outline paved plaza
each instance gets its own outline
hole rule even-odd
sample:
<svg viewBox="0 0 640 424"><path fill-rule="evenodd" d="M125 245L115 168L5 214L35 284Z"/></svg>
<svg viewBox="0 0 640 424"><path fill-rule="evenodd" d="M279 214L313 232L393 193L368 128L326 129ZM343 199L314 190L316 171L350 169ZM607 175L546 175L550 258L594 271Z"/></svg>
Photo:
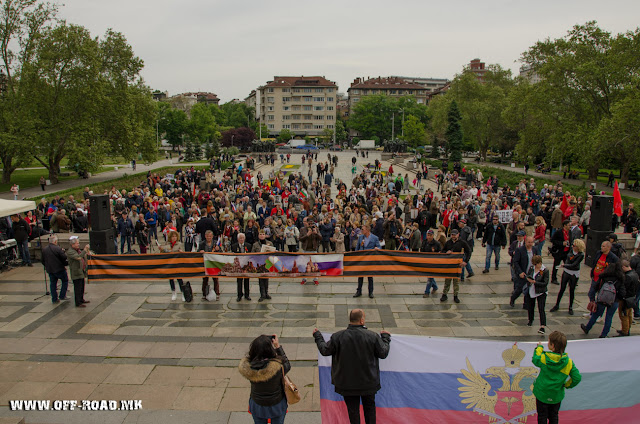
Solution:
<svg viewBox="0 0 640 424"><path fill-rule="evenodd" d="M460 304L455 304L450 293L448 302L439 302L444 282L438 279L439 291L427 299L423 297L427 278L381 278L375 280L375 298L354 298L356 279L322 278L319 285L301 285L298 279L271 280L269 287L273 300L257 303L257 279L250 280L253 300L236 302L236 279L221 279L222 299L214 302L201 301L200 280L190 280L195 292L193 303L172 302L169 285L167 281L123 282L95 282L86 287L87 308L75 308L71 300L54 305L46 295L42 265L14 270L0 274L0 417L21 416L29 423L246 423L252 422L248 413L249 383L237 371L238 360L247 353L252 338L262 334L277 334L292 365L291 377L301 391L302 401L290 407L287 423L320 423L320 404L316 348L312 336L313 328L332 333L348 326L348 310L358 307L365 309L367 326L374 331L387 330L394 334L524 341L540 341L537 312L533 327L526 327L527 317L520 298L514 309L509 306L509 295L512 291L506 250L502 252L501 270L482 275L485 251L477 244L471 262L476 275L460 285ZM142 401L142 411L57 411L39 412L9 411L8 402L15 399L86 400L134 399ZM548 331L561 330L573 339L598 337L599 328L586 337L580 329L587 303L589 268L583 267L573 316L567 315L568 293L564 297L560 312L547 313ZM335 177L351 180L351 153L341 153ZM555 301L558 286L550 285L547 312ZM258 168L266 177L271 168L263 165ZM300 156L296 155L289 164L300 165ZM551 268L552 258L544 257L545 264ZM373 163L376 153L370 154L368 161Z"/></svg>

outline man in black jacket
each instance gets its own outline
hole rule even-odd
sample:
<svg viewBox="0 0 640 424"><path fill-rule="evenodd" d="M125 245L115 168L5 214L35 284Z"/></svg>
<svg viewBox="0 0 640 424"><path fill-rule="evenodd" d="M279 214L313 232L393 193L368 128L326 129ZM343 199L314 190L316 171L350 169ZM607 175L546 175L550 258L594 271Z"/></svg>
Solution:
<svg viewBox="0 0 640 424"><path fill-rule="evenodd" d="M49 240L49 245L42 250L42 259L44 263L45 269L49 275L50 283L50 291L52 298L52 303L57 303L61 300L67 300L66 295L68 284L68 277L65 266L68 264L67 256L62 248L58 246L58 239L56 235L52 235ZM58 298L57 285L58 278L62 282L59 296Z"/></svg>
<svg viewBox="0 0 640 424"><path fill-rule="evenodd" d="M466 266L471 256L471 249L467 242L459 238L459 232L456 228L451 231L451 237L445 244L442 249L442 252L447 253L458 253L463 252L464 254L462 265L462 269ZM440 299L441 302L446 301L448 298L447 294L450 288L452 281L453 283L454 299L455 303L461 303L458 297L459 287L459 278L445 278L445 284L442 295Z"/></svg>
<svg viewBox="0 0 640 424"><path fill-rule="evenodd" d="M333 334L328 342L325 341L320 331L315 329L313 335L320 354L324 356L332 356L331 376L335 391L343 396L347 407L350 423L360 423L360 400L361 398L366 424L375 424L376 420L375 393L381 389L380 380L379 359L385 359L389 354L391 334L383 330L379 336L365 327L365 315L363 310L355 309L350 312L350 323L347 329Z"/></svg>
<svg viewBox="0 0 640 424"><path fill-rule="evenodd" d="M16 214L11 216L13 232L22 261L22 265L27 265L32 268L32 265L30 255L28 247L28 241L30 232L31 232L29 224L20 215Z"/></svg>
<svg viewBox="0 0 640 424"><path fill-rule="evenodd" d="M533 256L539 254L534 246L534 238L531 236L527 236L524 241L524 245L515 249L512 262L514 277L513 281L514 287L510 300L510 306L514 308L515 301L523 292L524 287L527 283L526 276L530 266L532 266L531 259L532 261ZM523 306L523 309L526 309L526 302Z"/></svg>
<svg viewBox="0 0 640 424"><path fill-rule="evenodd" d="M505 228L499 221L498 215L493 214L492 223L485 225L485 231L482 242L482 246L486 248L485 268L482 273L488 273L489 271L492 253L495 254L495 269L499 270L500 252L500 248L504 249L506 246L507 240Z"/></svg>

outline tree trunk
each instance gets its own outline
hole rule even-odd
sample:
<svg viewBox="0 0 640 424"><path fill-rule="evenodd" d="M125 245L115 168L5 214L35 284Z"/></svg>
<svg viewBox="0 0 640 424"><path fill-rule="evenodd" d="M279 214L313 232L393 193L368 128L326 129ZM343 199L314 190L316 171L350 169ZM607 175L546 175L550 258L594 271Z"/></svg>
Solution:
<svg viewBox="0 0 640 424"><path fill-rule="evenodd" d="M628 186L629 175L630 169L630 162L628 161L624 161L622 166L620 170L620 182L625 184L625 187Z"/></svg>
<svg viewBox="0 0 640 424"><path fill-rule="evenodd" d="M587 169L588 171L590 181L591 180L597 181L598 173L599 169L596 164L596 166L592 166Z"/></svg>
<svg viewBox="0 0 640 424"><path fill-rule="evenodd" d="M57 184L59 181L59 172L60 159L56 159L50 158L49 161L49 178L52 184Z"/></svg>
<svg viewBox="0 0 640 424"><path fill-rule="evenodd" d="M10 183L10 178L12 174L15 170L16 169L12 164L12 158L6 157L5 156L2 160L3 167L2 178L2 183L6 184Z"/></svg>

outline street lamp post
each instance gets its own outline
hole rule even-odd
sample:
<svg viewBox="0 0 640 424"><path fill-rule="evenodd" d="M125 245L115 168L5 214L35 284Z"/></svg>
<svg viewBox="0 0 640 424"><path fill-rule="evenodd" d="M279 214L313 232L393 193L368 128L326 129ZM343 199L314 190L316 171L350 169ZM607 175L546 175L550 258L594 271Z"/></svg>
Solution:
<svg viewBox="0 0 640 424"><path fill-rule="evenodd" d="M404 126L405 110L403 109L401 109L402 113L402 136L404 139Z"/></svg>
<svg viewBox="0 0 640 424"><path fill-rule="evenodd" d="M392 134L391 141L393 142L395 138L395 131L394 122L395 114L396 113L392 112Z"/></svg>

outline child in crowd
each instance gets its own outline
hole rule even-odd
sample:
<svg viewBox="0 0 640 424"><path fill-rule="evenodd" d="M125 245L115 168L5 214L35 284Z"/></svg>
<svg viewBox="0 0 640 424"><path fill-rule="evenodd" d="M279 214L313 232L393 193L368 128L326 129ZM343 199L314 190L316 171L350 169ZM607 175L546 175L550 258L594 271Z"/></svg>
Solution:
<svg viewBox="0 0 640 424"><path fill-rule="evenodd" d="M536 398L536 405L538 416L538 423L545 423L554 424L558 423L560 406L564 396L565 388L569 389L578 385L581 380L580 372L565 352L567 338L562 332L554 331L549 335L548 344L549 351L545 352L540 342L535 349L532 360L533 364L541 369L534 384L533 393Z"/></svg>

